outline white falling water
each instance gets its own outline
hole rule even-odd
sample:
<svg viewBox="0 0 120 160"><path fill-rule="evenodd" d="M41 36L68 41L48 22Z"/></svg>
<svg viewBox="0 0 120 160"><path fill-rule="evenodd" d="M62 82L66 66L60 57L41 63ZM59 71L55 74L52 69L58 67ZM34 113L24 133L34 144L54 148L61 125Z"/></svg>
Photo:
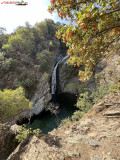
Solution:
<svg viewBox="0 0 120 160"><path fill-rule="evenodd" d="M56 66L54 68L52 75L51 89L51 94L55 94L56 90L56 86L57 82L56 77L57 79L56 75L57 71L57 68L61 60L56 64Z"/></svg>

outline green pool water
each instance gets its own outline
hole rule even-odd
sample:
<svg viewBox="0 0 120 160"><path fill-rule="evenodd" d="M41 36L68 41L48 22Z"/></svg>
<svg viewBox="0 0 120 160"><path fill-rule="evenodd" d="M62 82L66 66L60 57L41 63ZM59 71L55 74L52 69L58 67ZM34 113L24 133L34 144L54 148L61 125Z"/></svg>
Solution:
<svg viewBox="0 0 120 160"><path fill-rule="evenodd" d="M60 101L58 97L58 100L60 105L59 109L59 113L57 114L58 120L57 122L57 119L55 115L50 113L49 111L45 111L43 112L32 121L30 125L30 128L34 129L32 130L39 128L41 129L43 133L46 133L53 130L53 129L58 127L58 126L61 121L62 120L66 118L67 117L71 117L74 112L76 109L75 105L74 107L75 101L74 99L73 101L73 97L71 97L63 95L64 96L60 97ZM59 123L58 122L59 121Z"/></svg>

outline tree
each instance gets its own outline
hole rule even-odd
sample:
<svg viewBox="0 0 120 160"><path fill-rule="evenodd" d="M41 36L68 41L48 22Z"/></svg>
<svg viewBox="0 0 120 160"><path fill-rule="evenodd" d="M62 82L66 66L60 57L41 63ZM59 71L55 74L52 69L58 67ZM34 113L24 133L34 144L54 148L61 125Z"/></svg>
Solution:
<svg viewBox="0 0 120 160"><path fill-rule="evenodd" d="M2 46L6 44L8 40L9 36L8 34L3 34L1 35L0 36L0 51L2 48Z"/></svg>
<svg viewBox="0 0 120 160"><path fill-rule="evenodd" d="M5 58L5 54L2 52L0 52L0 73L3 72L8 71L9 70L11 66L14 61L12 58L8 58L8 59Z"/></svg>
<svg viewBox="0 0 120 160"><path fill-rule="evenodd" d="M28 99L25 98L25 93L22 87L20 87L14 90L4 89L4 91L0 91L0 121L3 121L5 119L13 118L13 117L27 109L32 107L32 106Z"/></svg>
<svg viewBox="0 0 120 160"><path fill-rule="evenodd" d="M0 36L5 34L6 30L6 28L2 27L0 27Z"/></svg>
<svg viewBox="0 0 120 160"><path fill-rule="evenodd" d="M53 39L51 38L55 37L56 29L56 25L54 21L50 19L45 19L45 23L48 29L49 39Z"/></svg>
<svg viewBox="0 0 120 160"><path fill-rule="evenodd" d="M35 25L36 29L38 32L38 34L42 40L48 39L48 28L45 22L43 21L39 23L38 23Z"/></svg>
<svg viewBox="0 0 120 160"><path fill-rule="evenodd" d="M50 63L51 63L51 60L54 54L52 53L54 52L50 52L47 50L43 50L43 51L37 54L37 58L40 64L40 70L43 71L48 71ZM49 66L48 64L49 62Z"/></svg>
<svg viewBox="0 0 120 160"><path fill-rule="evenodd" d="M53 11L57 11L59 16L60 17L70 21L69 25L65 25L59 30L58 31L56 35L58 39L62 38L63 42L69 47L68 52L70 56L70 58L69 62L71 65L78 66L84 66L84 70L80 70L79 72L80 80L83 82L89 79L94 71L94 67L100 59L102 57L108 57L107 53L109 53L110 48L109 46L115 42L115 41L120 39L120 1L118 0L65 0L51 0L51 5L48 9L51 14Z"/></svg>
<svg viewBox="0 0 120 160"><path fill-rule="evenodd" d="M29 55L33 52L35 47L34 40L34 36L32 32L30 32L30 30L28 28L24 27L25 28L20 28L16 30L16 34L15 35L11 35L8 40L8 43L5 45L3 45L2 49L6 51L8 55L9 54L10 55L11 53L16 56L17 55L25 54L29 54Z"/></svg>

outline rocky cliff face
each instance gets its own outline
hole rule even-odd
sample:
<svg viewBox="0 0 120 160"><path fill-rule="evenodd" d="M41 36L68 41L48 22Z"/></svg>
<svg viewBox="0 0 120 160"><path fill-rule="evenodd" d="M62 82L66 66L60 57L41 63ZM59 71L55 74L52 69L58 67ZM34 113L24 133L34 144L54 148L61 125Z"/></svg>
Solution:
<svg viewBox="0 0 120 160"><path fill-rule="evenodd" d="M97 65L95 69L94 73L90 80L85 83L84 82L84 87L86 86L90 89L95 89L98 85L100 83L117 83L120 79L120 52L117 51L117 54L109 56L106 60L106 58L101 59L101 60ZM71 67L67 65L67 58L66 60L62 62L59 66L59 77L58 82L59 80L58 87L58 94L65 93L78 94L82 92L81 82L77 79L79 79L78 75L78 71L79 69Z"/></svg>
<svg viewBox="0 0 120 160"><path fill-rule="evenodd" d="M5 124L0 124L0 160L6 160L6 159L9 155L10 153L14 151L14 150L17 146L18 144L16 140L15 142L15 134L11 129L9 125Z"/></svg>
<svg viewBox="0 0 120 160"><path fill-rule="evenodd" d="M32 113L36 115L38 115L42 110L43 112L43 110L47 104L51 99L50 88L50 84L49 86L48 80L45 79L44 74L40 79L35 93L31 100L33 104L33 106Z"/></svg>
<svg viewBox="0 0 120 160"><path fill-rule="evenodd" d="M56 129L51 132L47 135L42 135L38 138L34 136L29 139L26 143L24 142L18 146L16 150L11 154L7 160L89 160L104 160L115 160L120 159L120 126L119 128L120 120L120 94L118 91L118 93L110 95L107 96L103 99L97 104L93 106L93 107L80 121L69 124L58 129Z"/></svg>
<svg viewBox="0 0 120 160"><path fill-rule="evenodd" d="M39 115L45 108L51 99L50 89L50 85L48 80L48 76L47 78L44 74L41 74L41 79L40 77L39 82L36 89L35 90L33 95L31 99L32 105L32 109L27 110L19 114L19 119L21 119L21 120L25 118L28 118L34 115Z"/></svg>

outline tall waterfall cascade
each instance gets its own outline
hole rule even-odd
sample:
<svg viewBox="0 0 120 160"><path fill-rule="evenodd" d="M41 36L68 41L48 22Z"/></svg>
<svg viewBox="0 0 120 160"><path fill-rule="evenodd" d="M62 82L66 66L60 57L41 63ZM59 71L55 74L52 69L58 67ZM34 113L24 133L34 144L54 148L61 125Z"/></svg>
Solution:
<svg viewBox="0 0 120 160"><path fill-rule="evenodd" d="M61 60L59 61L58 61L54 68L52 75L51 88L51 94L55 94L56 90L57 80L56 74L57 76L57 69L59 64Z"/></svg>

